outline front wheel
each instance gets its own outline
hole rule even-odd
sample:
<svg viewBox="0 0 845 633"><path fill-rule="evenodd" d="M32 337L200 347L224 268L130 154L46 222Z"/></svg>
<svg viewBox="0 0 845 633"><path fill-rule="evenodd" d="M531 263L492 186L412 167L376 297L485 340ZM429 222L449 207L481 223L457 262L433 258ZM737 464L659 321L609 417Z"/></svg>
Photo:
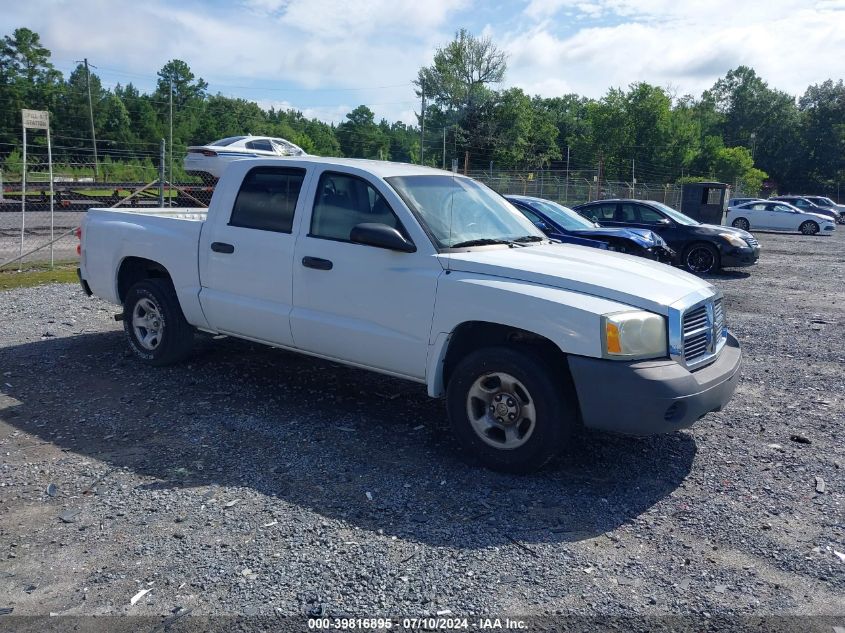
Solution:
<svg viewBox="0 0 845 633"><path fill-rule="evenodd" d="M813 221L809 220L802 223L799 228L800 232L805 235L814 235L818 233L820 229L818 224Z"/></svg>
<svg viewBox="0 0 845 633"><path fill-rule="evenodd" d="M720 268L719 254L716 248L710 244L706 243L696 243L687 248L684 254L683 261L684 267L690 272L697 274L706 274L714 272Z"/></svg>
<svg viewBox="0 0 845 633"><path fill-rule="evenodd" d="M168 279L146 279L133 285L127 293L124 303L123 325L131 349L142 361L154 366L162 366L177 363L189 355L193 345L194 331L183 315L175 290Z"/></svg>
<svg viewBox="0 0 845 633"><path fill-rule="evenodd" d="M738 218L733 221L732 226L741 230L748 231L750 227L748 220L744 218Z"/></svg>
<svg viewBox="0 0 845 633"><path fill-rule="evenodd" d="M566 445L576 427L576 412L575 397L562 368L557 370L539 357L529 352L506 347L492 347L475 351L461 360L453 370L447 389L447 404L450 422L455 436L465 450L491 469L508 472L523 473L537 470L558 454Z"/></svg>

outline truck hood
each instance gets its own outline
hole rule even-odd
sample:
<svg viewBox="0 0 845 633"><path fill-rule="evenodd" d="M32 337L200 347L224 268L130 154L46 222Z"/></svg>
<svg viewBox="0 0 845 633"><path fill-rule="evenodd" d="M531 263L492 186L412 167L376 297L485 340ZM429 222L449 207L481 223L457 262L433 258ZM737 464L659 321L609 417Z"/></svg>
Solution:
<svg viewBox="0 0 845 633"><path fill-rule="evenodd" d="M697 277L669 266L638 257L570 244L549 244L523 247L484 247L462 252L441 253L439 257L447 270L513 279L583 293L666 315L671 304L693 293L715 293L712 285Z"/></svg>

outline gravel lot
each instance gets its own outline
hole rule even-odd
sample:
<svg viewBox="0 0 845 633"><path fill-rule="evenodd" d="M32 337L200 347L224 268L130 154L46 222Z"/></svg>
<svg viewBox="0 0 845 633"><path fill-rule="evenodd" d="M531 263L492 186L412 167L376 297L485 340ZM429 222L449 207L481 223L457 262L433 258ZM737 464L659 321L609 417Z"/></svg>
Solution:
<svg viewBox="0 0 845 633"><path fill-rule="evenodd" d="M448 435L443 402L429 399L418 385L232 340L203 340L191 364L163 369L147 369L130 357L112 307L83 295L76 286L60 285L0 292L0 608L14 608L13 615L168 615L192 608L194 614L426 615L449 610L454 614L539 615L844 615L845 599L845 542L845 377L845 230L827 238L760 234L764 253L757 268L712 278L726 292L729 323L746 351L742 382L729 409L702 419L692 430L643 440L588 433L570 456L534 477L505 476L466 465ZM152 590L130 606L141 589Z"/></svg>

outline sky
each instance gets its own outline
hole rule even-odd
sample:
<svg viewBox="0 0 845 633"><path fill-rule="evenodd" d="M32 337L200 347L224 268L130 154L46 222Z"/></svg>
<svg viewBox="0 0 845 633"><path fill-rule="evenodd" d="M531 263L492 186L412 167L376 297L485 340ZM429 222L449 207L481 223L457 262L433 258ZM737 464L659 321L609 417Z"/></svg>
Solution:
<svg viewBox="0 0 845 633"><path fill-rule="evenodd" d="M157 71L171 58L182 59L209 84L209 92L251 99L263 107L297 108L307 116L338 123L356 105L367 104L379 117L413 123L420 106L411 83L420 67L429 64L437 47L446 44L460 27L488 37L508 54L508 70L503 87L517 86L529 93L550 97L572 92L598 99L609 89L643 81L665 87L678 96L699 94L736 65L751 65L770 85L798 96L811 84L845 76L845 0L512 0L508 1L450 0L91 0L0 0L1 35L23 26L39 33L57 68L67 74L86 56L107 88L131 82L144 91L154 89Z"/></svg>

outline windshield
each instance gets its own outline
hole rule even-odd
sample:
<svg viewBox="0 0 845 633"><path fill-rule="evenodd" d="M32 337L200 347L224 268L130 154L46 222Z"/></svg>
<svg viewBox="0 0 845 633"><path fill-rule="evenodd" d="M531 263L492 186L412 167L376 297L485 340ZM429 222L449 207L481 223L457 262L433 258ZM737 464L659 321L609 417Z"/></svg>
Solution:
<svg viewBox="0 0 845 633"><path fill-rule="evenodd" d="M504 199L492 190L472 179L444 174L389 177L385 179L398 193L435 240L439 248L449 248L466 242L487 241L491 240L509 242L530 236L538 241L545 239L545 235Z"/></svg>
<svg viewBox="0 0 845 633"><path fill-rule="evenodd" d="M700 223L686 215L662 203L654 201L650 201L650 204L660 209L664 213L678 223L683 225L692 226L698 226Z"/></svg>
<svg viewBox="0 0 845 633"><path fill-rule="evenodd" d="M247 137L242 136L236 136L234 137L229 137L222 139L216 141L210 144L210 146L227 146L233 143L241 140Z"/></svg>
<svg viewBox="0 0 845 633"><path fill-rule="evenodd" d="M569 208L549 200L523 199L522 202L528 206L536 209L547 216L554 222L568 230L591 229L596 228L596 224L580 215Z"/></svg>

